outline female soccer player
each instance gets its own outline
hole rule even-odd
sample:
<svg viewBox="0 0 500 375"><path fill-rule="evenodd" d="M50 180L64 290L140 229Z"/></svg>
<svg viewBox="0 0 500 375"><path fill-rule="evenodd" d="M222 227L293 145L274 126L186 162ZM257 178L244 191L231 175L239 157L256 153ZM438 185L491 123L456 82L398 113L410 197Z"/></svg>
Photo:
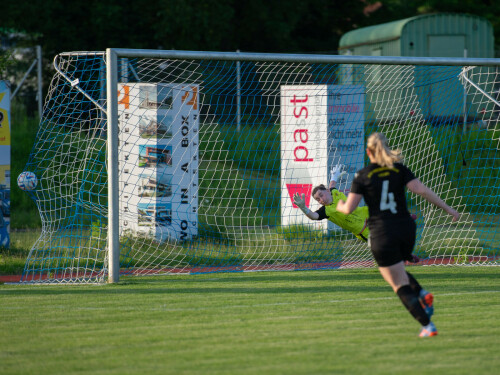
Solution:
<svg viewBox="0 0 500 375"><path fill-rule="evenodd" d="M402 158L400 150L392 150L388 147L386 137L380 133L374 133L368 138L366 151L371 163L356 174L347 201L340 200L337 205L338 211L348 214L356 208L363 197L369 208L370 247L383 278L388 282L410 313L422 326L419 336L424 337L437 335L437 329L430 319L434 311L433 302L433 295L422 288L415 278L405 270L404 260L409 258L414 246L416 237L416 226L408 211L405 194L405 186L414 193L421 196L431 203L442 209L453 217L454 222L459 219L459 213L448 205L418 179L405 165L401 164Z"/></svg>
<svg viewBox="0 0 500 375"><path fill-rule="evenodd" d="M329 186L329 190L323 185L316 186L312 192L312 197L322 205L317 211L313 212L305 205L305 195L300 196L296 193L294 196L294 202L303 212L306 216L312 220L320 220L327 219L344 229L351 231L359 239L366 242L369 235L369 230L367 225L368 211L368 207L357 207L351 214L346 215L337 211L337 202L342 199L346 199L346 196L335 188L337 182L342 175L346 173L342 171L342 165L337 165L331 169L331 177Z"/></svg>

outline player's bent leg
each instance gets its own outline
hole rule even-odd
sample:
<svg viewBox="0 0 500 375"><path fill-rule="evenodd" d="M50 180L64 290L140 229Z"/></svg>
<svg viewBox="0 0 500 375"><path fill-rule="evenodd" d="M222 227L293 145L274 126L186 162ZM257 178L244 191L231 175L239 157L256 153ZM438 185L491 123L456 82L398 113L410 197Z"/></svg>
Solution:
<svg viewBox="0 0 500 375"><path fill-rule="evenodd" d="M409 285L408 275L405 269L403 260L393 265L385 267L379 266L379 270L384 279L392 288L396 294L399 288L405 285Z"/></svg>
<svg viewBox="0 0 500 375"><path fill-rule="evenodd" d="M422 290L423 289L419 283L414 277L412 274L407 271L406 270L409 281L409 283L412 289L419 295Z"/></svg>
<svg viewBox="0 0 500 375"><path fill-rule="evenodd" d="M433 294L425 290L421 286L411 273L407 272L408 277L410 286L417 294L421 304L424 309L429 317L430 319L434 313L433 300Z"/></svg>
<svg viewBox="0 0 500 375"><path fill-rule="evenodd" d="M431 321L429 316L421 303L419 294L415 289L423 290L413 276L406 272L403 260L391 266L385 267L378 267L385 280L389 283L400 299L405 307L410 313L423 327L420 334L421 337L433 336L437 334L437 331ZM410 283L414 284L412 289Z"/></svg>
<svg viewBox="0 0 500 375"><path fill-rule="evenodd" d="M405 285L398 289L397 294L403 304L413 317L424 327L430 324L430 319L421 304L417 294L413 291L409 285Z"/></svg>

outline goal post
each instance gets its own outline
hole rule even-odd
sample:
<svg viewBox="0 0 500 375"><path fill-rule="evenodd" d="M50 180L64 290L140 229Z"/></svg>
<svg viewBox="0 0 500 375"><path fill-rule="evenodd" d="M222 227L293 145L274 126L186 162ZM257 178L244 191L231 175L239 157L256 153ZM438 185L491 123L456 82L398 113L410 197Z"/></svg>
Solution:
<svg viewBox="0 0 500 375"><path fill-rule="evenodd" d="M365 267L374 265L368 246L346 230L331 223L309 221L292 202L293 192L306 193L308 206L315 211L319 206L310 196L313 186L327 184L331 167L341 163L347 174L337 182L337 189L347 194L355 172L365 163L365 140L373 131L385 132L392 147L402 148L405 161L418 177L463 214L459 224L451 224L446 215L415 195L408 194L410 209L417 217L417 254L425 265L499 264L499 156L498 91L500 84L497 59L415 58L110 49L103 53L64 53L55 58L56 73L49 90L36 142L25 170L36 173L40 184L30 193L38 205L43 225L42 234L30 252L22 282L118 282L121 274L135 275Z"/></svg>
<svg viewBox="0 0 500 375"><path fill-rule="evenodd" d="M107 142L108 194L108 236L109 271L108 282L114 283L119 281L120 264L119 263L120 252L119 229L119 187L118 154L119 150L118 133L118 76L117 71L118 67L117 54L111 49L106 49L107 64L106 69L106 80L107 84L106 88L107 114L108 123L107 130Z"/></svg>

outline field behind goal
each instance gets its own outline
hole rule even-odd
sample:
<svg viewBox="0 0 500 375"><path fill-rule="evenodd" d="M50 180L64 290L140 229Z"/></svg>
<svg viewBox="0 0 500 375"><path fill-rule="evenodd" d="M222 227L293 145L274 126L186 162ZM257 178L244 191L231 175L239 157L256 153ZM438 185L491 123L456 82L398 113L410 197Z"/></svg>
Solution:
<svg viewBox="0 0 500 375"><path fill-rule="evenodd" d="M406 163L416 175L463 215L459 223L451 224L447 216L415 195L407 195L412 212L417 216L418 237L415 252L428 265L499 265L500 248L500 146L498 61L494 59L450 59L224 53L108 49L106 53L63 53L54 59L55 73L45 105L36 142L25 170L36 174L39 184L30 193L39 208L44 230L29 254L22 282L116 282L120 275L135 275L370 267L374 264L368 247L349 233L325 222L310 222L290 200L295 191L309 196L313 185L328 184L328 170L340 163L348 173L337 186L347 194L355 172L365 164L365 138L375 131L385 132L392 147L402 148ZM311 199L308 204L314 210L320 207Z"/></svg>

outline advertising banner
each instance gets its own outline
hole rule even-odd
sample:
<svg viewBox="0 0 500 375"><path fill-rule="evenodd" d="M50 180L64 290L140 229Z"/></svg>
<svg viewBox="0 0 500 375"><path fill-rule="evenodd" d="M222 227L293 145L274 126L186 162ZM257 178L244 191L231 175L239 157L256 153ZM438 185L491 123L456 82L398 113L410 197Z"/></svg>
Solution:
<svg viewBox="0 0 500 375"><path fill-rule="evenodd" d="M364 138L365 133L364 128L364 87L357 85L330 85L328 88L328 165L329 171L333 165L342 164L345 170L348 174L338 182L337 189L347 194L350 188L355 173L364 166L365 149Z"/></svg>
<svg viewBox="0 0 500 375"><path fill-rule="evenodd" d="M314 211L320 207L318 203L311 198L311 192L314 186L327 183L327 85L281 86L281 209L282 225L300 224L313 226L319 229L326 229L326 222L311 221L301 212L293 202L294 193L305 194L307 206Z"/></svg>
<svg viewBox="0 0 500 375"><path fill-rule="evenodd" d="M306 85L302 86L281 86L281 211L282 225L286 226L294 224L311 225L318 229L336 230L341 229L329 221L310 221L293 203L294 193L305 194L306 204L313 212L321 206L311 197L312 188L323 183L328 188L329 180L329 172L333 166L341 164L348 174L337 182L336 188L347 195L356 171L362 168L364 163L364 87L355 85Z"/></svg>
<svg viewBox="0 0 500 375"><path fill-rule="evenodd" d="M160 241L169 239L182 240L190 240L197 236L198 218L198 158L199 136L198 85L125 83L119 85L119 139L120 143L119 160L119 177L121 193L120 202L120 225L121 231L139 232L152 234Z"/></svg>

